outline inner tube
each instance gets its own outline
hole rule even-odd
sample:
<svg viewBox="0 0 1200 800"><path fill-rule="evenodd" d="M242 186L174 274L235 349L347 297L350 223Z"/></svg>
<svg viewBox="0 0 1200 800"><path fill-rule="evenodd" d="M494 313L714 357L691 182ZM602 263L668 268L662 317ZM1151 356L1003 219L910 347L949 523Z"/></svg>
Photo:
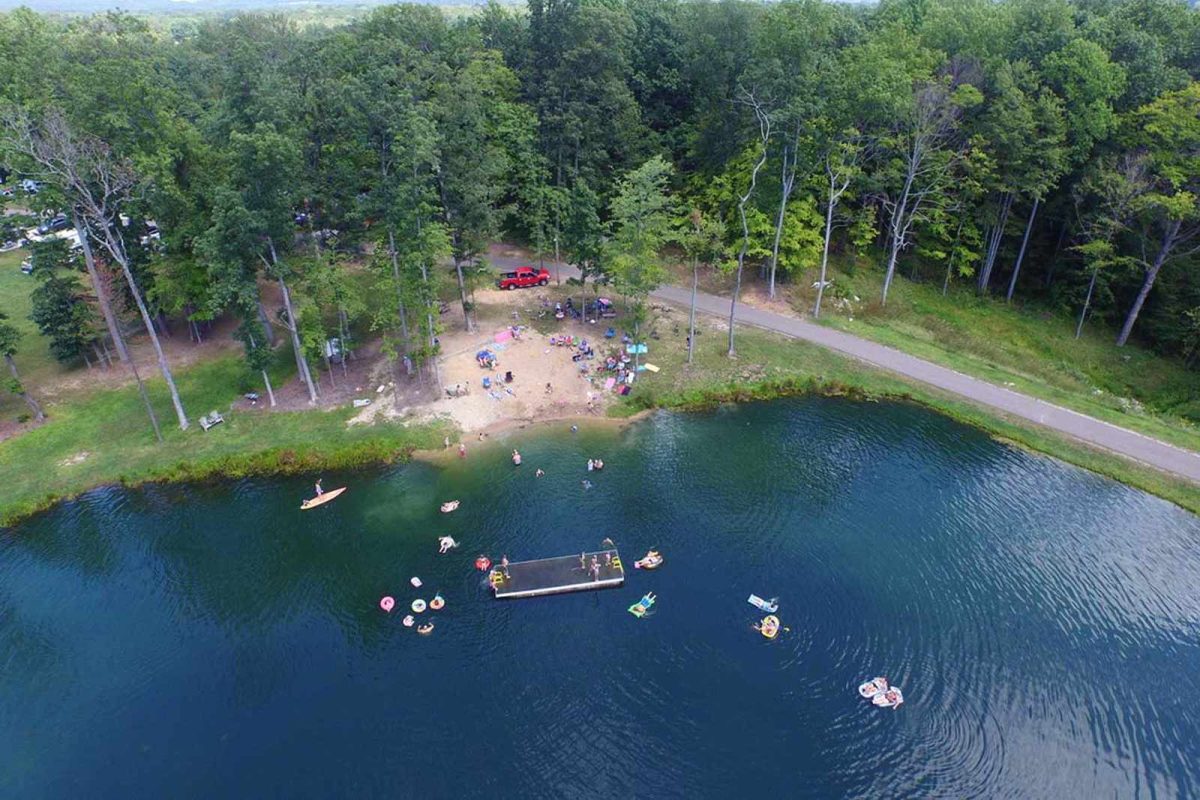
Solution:
<svg viewBox="0 0 1200 800"><path fill-rule="evenodd" d="M429 609L436 611L441 609L444 607L445 603L444 599L438 593L429 603Z"/></svg>
<svg viewBox="0 0 1200 800"><path fill-rule="evenodd" d="M414 625L415 621L414 617L411 615L406 615L403 620L403 624L407 627L411 627Z"/></svg>
<svg viewBox="0 0 1200 800"><path fill-rule="evenodd" d="M426 609L426 602L422 599L418 598L413 601L411 605L412 611L416 613L423 613Z"/></svg>
<svg viewBox="0 0 1200 800"><path fill-rule="evenodd" d="M488 571L491 567L492 563L488 557L484 555L479 555L475 561L475 565L478 570L482 572Z"/></svg>
<svg viewBox="0 0 1200 800"><path fill-rule="evenodd" d="M393 597L389 596L385 596L380 600L379 604L382 610L390 613L395 605L395 601Z"/></svg>
<svg viewBox="0 0 1200 800"><path fill-rule="evenodd" d="M858 688L860 695L865 699L870 699L887 690L887 682L882 678L878 677L870 681L863 683Z"/></svg>
<svg viewBox="0 0 1200 800"><path fill-rule="evenodd" d="M441 505L440 509L442 513L449 513L457 509L460 505L460 501L456 500L446 502Z"/></svg>
<svg viewBox="0 0 1200 800"><path fill-rule="evenodd" d="M771 614L763 619L761 625L760 632L765 638L774 639L778 634L780 626L780 620Z"/></svg>
<svg viewBox="0 0 1200 800"><path fill-rule="evenodd" d="M419 634L426 635L430 634L434 628L434 624L431 622L427 624L419 627L418 626L417 630Z"/></svg>

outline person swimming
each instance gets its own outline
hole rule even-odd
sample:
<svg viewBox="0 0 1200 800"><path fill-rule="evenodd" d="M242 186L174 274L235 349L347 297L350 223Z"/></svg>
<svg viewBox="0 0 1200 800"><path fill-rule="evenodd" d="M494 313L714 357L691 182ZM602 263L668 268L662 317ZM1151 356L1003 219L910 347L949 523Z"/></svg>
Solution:
<svg viewBox="0 0 1200 800"><path fill-rule="evenodd" d="M589 490L593 488L593 484L588 480L582 480L582 485L585 490Z"/></svg>
<svg viewBox="0 0 1200 800"><path fill-rule="evenodd" d="M535 477L541 477L545 475L544 471L540 468L538 468L535 473Z"/></svg>

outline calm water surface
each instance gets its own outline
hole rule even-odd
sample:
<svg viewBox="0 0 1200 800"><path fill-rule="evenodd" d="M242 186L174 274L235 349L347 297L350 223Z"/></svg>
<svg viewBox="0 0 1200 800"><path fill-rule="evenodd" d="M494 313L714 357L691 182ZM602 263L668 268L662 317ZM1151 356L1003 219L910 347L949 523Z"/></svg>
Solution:
<svg viewBox="0 0 1200 800"><path fill-rule="evenodd" d="M233 485L98 492L0 535L0 796L13 798L246 797L1188 797L1200 793L1200 520L1154 498L1055 462L1011 449L917 407L812 399L726 409L706 415L660 415L620 433L544 431L497 443L449 466L411 465L380 473L325 477L326 488L350 483L347 495L320 511L298 511L310 481L249 481ZM629 562L654 546L668 559L657 573L634 573L623 589L503 603L490 599L471 563L479 552L529 559L593 549L605 535L615 539ZM422 638L376 606L382 594L395 594L400 607L437 590L448 600L432 636ZM903 687L908 702L896 712L872 708L856 696L856 684L879 673ZM748 593L779 597L786 633L771 643L754 634ZM650 589L660 597L653 615L638 621L624 610ZM583 490L584 461L597 454L608 466ZM437 555L437 536L447 532L464 544L450 556ZM518 470L506 458L514 441L526 457ZM453 497L463 506L446 517L436 507Z"/></svg>

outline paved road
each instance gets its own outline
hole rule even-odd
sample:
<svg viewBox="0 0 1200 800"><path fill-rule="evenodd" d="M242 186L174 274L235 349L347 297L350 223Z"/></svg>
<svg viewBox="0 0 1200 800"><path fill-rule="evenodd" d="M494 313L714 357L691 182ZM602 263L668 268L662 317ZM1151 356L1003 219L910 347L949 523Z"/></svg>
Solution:
<svg viewBox="0 0 1200 800"><path fill-rule="evenodd" d="M739 323L769 330L826 347L878 367L935 387L979 404L1060 432L1084 442L1128 457L1200 484L1200 455L1097 419L958 372L859 337L804 320L764 311L739 304L735 317ZM728 317L730 299L700 292L696 306L701 312ZM685 306L690 303L690 290L666 285L652 294L655 299ZM493 255L493 262L500 266L514 266L521 262ZM573 269L563 265L562 278L578 275Z"/></svg>

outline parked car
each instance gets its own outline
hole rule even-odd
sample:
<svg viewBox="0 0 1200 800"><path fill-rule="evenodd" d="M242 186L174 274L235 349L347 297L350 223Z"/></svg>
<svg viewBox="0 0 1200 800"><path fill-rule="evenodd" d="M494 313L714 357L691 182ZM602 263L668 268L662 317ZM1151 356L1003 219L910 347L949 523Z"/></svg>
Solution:
<svg viewBox="0 0 1200 800"><path fill-rule="evenodd" d="M539 270L528 266L519 267L514 271L501 273L496 284L498 288L504 290L537 286L547 286L550 276L548 269L543 268Z"/></svg>
<svg viewBox="0 0 1200 800"><path fill-rule="evenodd" d="M39 234L44 235L70 227L70 224L65 214L58 214L53 217L43 221L36 229Z"/></svg>
<svg viewBox="0 0 1200 800"><path fill-rule="evenodd" d="M19 183L20 188L28 194L33 195L37 194L43 186L40 182L30 179L24 179Z"/></svg>

